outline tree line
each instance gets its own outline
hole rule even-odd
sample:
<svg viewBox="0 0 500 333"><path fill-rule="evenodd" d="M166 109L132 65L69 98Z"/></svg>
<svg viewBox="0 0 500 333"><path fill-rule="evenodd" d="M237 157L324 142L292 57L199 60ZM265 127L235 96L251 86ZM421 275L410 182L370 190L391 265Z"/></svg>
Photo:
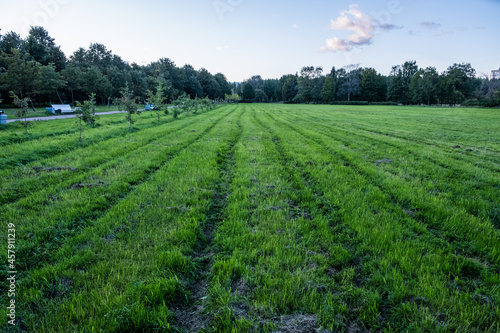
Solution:
<svg viewBox="0 0 500 333"><path fill-rule="evenodd" d="M109 105L128 86L132 95L142 102L147 101L150 94L155 94L160 82L166 103L171 103L185 96L202 99L253 102L318 103L340 104L347 103L417 104L429 104L500 106L500 81L477 77L475 69L468 63L454 64L441 74L433 67L421 68L412 60L393 67L388 77L371 68L364 68L354 64L339 68L332 67L330 71L325 73L322 67L305 66L298 73L285 75L278 79L264 79L258 74L241 83L229 83L223 73L212 74L204 68L196 71L189 63L179 68L171 59L163 58L147 65L129 64L102 44L94 43L86 49L80 48L68 58L43 27L31 27L28 36L24 39L12 31L0 36L0 98L12 103L11 91L22 98L28 97L32 107L52 102L71 103L86 100L90 94L95 94L96 102Z"/></svg>
<svg viewBox="0 0 500 333"><path fill-rule="evenodd" d="M214 100L223 99L232 92L232 86L222 73L212 74L206 69L195 70L191 65L177 66L167 57L143 66L134 63L130 64L101 44L93 43L86 49L80 48L67 58L63 52L46 30L42 27L31 27L28 36L23 40L18 33L12 31L0 36L0 98L7 102L12 102L11 92L23 98L28 97L32 105L45 105L51 102L75 104L76 101L86 100L90 94L94 94L97 102L101 104L111 104L113 100L122 96L122 92L127 86L133 96L143 103L148 99L148 94L155 93L160 82L166 102L170 103L186 95L192 99L207 98Z"/></svg>
<svg viewBox="0 0 500 333"><path fill-rule="evenodd" d="M368 103L418 105L444 104L451 105L488 106L492 107L500 105L500 80L490 80L486 78L477 78L475 69L468 63L452 64L444 73L438 73L435 67L420 68L415 61L406 61L405 63L393 67L389 76L384 76L372 68L363 68L358 65L349 65L338 69L334 67L325 75L322 67L306 66L301 69L300 73L285 75L278 79L262 79L258 74L238 85L235 92L246 102L320 103L338 104L353 103Z"/></svg>

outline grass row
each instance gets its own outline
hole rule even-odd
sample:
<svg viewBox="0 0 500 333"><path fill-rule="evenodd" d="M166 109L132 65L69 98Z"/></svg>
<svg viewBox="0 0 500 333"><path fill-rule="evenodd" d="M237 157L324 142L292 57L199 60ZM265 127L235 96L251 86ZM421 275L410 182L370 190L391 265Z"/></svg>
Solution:
<svg viewBox="0 0 500 333"><path fill-rule="evenodd" d="M315 130L292 125L281 119L269 122L270 117L265 117L290 157L326 196L331 204L338 208L341 218L355 231L360 242L357 249L358 264L353 267L360 279L357 286L366 292L360 298L364 307L359 307L359 294L340 294L336 304L347 304L349 310L344 311L344 330L355 325L371 329L382 329L390 331L494 331L499 329L500 307L498 307L500 277L497 264L498 242L494 241L496 234L481 221L474 221L480 226L465 223L468 219L453 213L443 219L431 217L424 222L443 228L451 227L473 243L479 243L481 248L491 250L490 263L461 255L445 241L428 230L426 223L411 218L398 203L397 197L386 194L372 180L377 178L376 173L360 173L362 163L354 165L354 161L346 162L342 148L328 140L320 141ZM490 232L486 235L478 232L479 226ZM391 188L398 192L400 184L391 184ZM324 148L330 145L331 151ZM363 309L369 311L360 314Z"/></svg>
<svg viewBox="0 0 500 333"><path fill-rule="evenodd" d="M309 131L309 137L326 148L328 153L338 154L343 159L345 164L362 174L374 184L400 204L403 210L414 219L426 224L442 238L452 243L454 249L465 255L472 257L478 257L484 261L489 262L497 267L500 262L500 234L490 220L475 217L459 206L469 206L478 202L475 198L459 197L461 204L457 207L444 195L436 196L428 195L435 189L434 184L429 184L418 179L404 179L398 175L394 175L373 164L366 161L360 153L345 148L344 144L347 139L343 138L333 138L340 141L333 141L331 135L320 134L315 131ZM305 134L307 130L300 129L294 124L287 122L288 126ZM482 186L493 196L498 196L497 192L491 190L486 184ZM494 200L490 209L494 209L497 201Z"/></svg>
<svg viewBox="0 0 500 333"><path fill-rule="evenodd" d="M125 155L129 155L148 144L159 145L171 145L172 138L165 136L171 136L176 132L187 128L203 119L214 116L207 114L198 118L194 117L172 123L166 123L138 131L130 131L122 136L112 138L79 148L51 157L34 161L24 166L0 171L2 187L0 191L0 203L11 203L40 189L44 189L49 184L54 184L63 179L72 183L82 182L84 177L97 167L104 168L111 168L117 163L117 159ZM190 130L196 131L194 128Z"/></svg>
<svg viewBox="0 0 500 333"><path fill-rule="evenodd" d="M0 216L3 220L19 225L18 230L25 237L24 241L17 251L20 258L16 263L23 272L45 263L58 251L62 243L66 242L69 238L83 229L97 217L106 212L136 187L145 181L163 165L205 134L209 130L223 117L227 114L227 110L211 120L207 116L198 123L200 132L187 131L180 136L176 132L163 137L165 145L159 145L155 142L144 145L138 150L97 167L86 173L57 182L20 200L14 204L6 205Z"/></svg>
<svg viewBox="0 0 500 333"><path fill-rule="evenodd" d="M390 158L393 162L381 164L378 168L395 177L403 178L406 182L412 182L424 187L428 192L451 201L454 205L465 209L470 213L486 220L490 220L496 227L500 227L500 217L499 210L500 194L495 190L500 182L500 178L494 169L484 168L463 160L459 161L442 149L423 147L405 140L390 138L384 136L363 134L361 130L347 130L339 128L339 124L332 124L326 120L322 123L308 120L308 117L300 117L289 115L282 115L292 123L315 127L322 134L339 142L352 154L357 154L357 162L365 159L368 164L384 158ZM487 161L482 161L486 164L493 165ZM408 208L412 212L411 203Z"/></svg>
<svg viewBox="0 0 500 333"><path fill-rule="evenodd" d="M47 136L42 139L38 137L34 140L29 140L18 143L12 143L5 145L0 154L1 161L0 168L6 169L24 165L28 163L71 151L87 146L96 145L94 149L98 149L98 143L105 140L126 135L130 132L123 119L123 115L111 115L106 117L106 122L102 122L99 126L85 129L83 142L78 141L78 133L72 132L55 136ZM138 117L134 126L136 130L142 130L153 127L162 125L150 118ZM67 120L55 120L50 122L65 122L69 128L74 120L71 119ZM123 122L123 126L117 126L116 121Z"/></svg>
<svg viewBox="0 0 500 333"><path fill-rule="evenodd" d="M17 124L8 124L6 129L0 132L0 143L4 148L0 153L0 166L4 169L22 165L58 154L93 145L105 140L115 137L123 136L129 133L128 123L125 119L125 114L113 114L100 117L97 126L93 127L84 126L83 141L79 142L79 131L74 119L63 119L40 122L36 122L36 127L30 130L30 134L26 135L20 126L18 132L15 131ZM137 131L153 127L161 126L162 124L174 122L185 117L193 117L194 115L182 114L177 120L171 117L163 118L160 122L148 112L133 116L134 122L133 130Z"/></svg>
<svg viewBox="0 0 500 333"><path fill-rule="evenodd" d="M312 331L328 321L323 318L325 308L335 292L339 290L327 273L330 266L343 260L336 255L345 255L350 251L345 247L355 244L348 230L337 224L339 233L333 233L330 224L336 213L327 202L318 197L290 165L272 140L276 140L262 124L252 117L255 110L251 110L242 117L243 137L236 147L234 177L230 185L224 220L217 228L214 246L218 251L212 267L208 297L205 303L206 309L212 316L212 331L223 332L292 330ZM329 321L324 327L341 327ZM346 274L346 280L351 278Z"/></svg>
<svg viewBox="0 0 500 333"><path fill-rule="evenodd" d="M170 196L176 186L163 190L161 185L165 182L158 174L165 175L166 169L170 170L176 167L169 167L171 163L180 169L175 172L181 183L184 178L178 176L186 171L181 164L187 162L180 157L194 145L199 150L207 135L214 132L214 127L233 110L227 108L218 111L219 115L213 120L207 115L204 120L198 124L196 132L187 131L182 135L165 141L165 146L150 145L139 150L135 156L128 156L118 161L116 168L93 171L100 180L105 179L102 186L79 188L60 187L55 195L55 202L39 206L34 205L30 202L19 202L17 207L12 207L2 218L13 223L17 221L18 234L25 236L19 242L17 265L22 272L20 284L26 292L21 303L26 305L25 317L21 313L22 325L49 331L48 327L38 326L37 311L32 311L48 301L58 287L49 281L45 294L42 289L46 282L37 272L47 270L63 258L72 262L85 258L80 249L86 247L79 242L95 233L95 228L102 228L102 219L108 219L108 223L118 223L117 214L121 217L122 222L132 219L131 215L121 215L122 209L146 210L150 203L136 204L141 193L156 197L158 192L164 193L154 200ZM160 205L157 209L168 215L174 213L183 214L190 205L190 199L185 205L169 206ZM106 242L115 239L113 232L119 233L116 227L108 230L109 235L99 236ZM30 293L34 290L40 290L36 301L30 302ZM55 275L66 274L66 269L60 270L51 270ZM47 199L47 193L39 194L40 200ZM200 191L199 196L207 196L210 192ZM96 182L96 178L90 176L90 181ZM72 252L78 252L74 257Z"/></svg>

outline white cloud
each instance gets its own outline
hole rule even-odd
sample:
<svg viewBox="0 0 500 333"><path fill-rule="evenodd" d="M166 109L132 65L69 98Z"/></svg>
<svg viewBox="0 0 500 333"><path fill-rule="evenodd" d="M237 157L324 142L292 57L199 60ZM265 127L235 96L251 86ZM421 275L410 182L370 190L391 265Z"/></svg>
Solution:
<svg viewBox="0 0 500 333"><path fill-rule="evenodd" d="M299 29L299 28L298 24L293 24L293 28L295 29Z"/></svg>
<svg viewBox="0 0 500 333"><path fill-rule="evenodd" d="M351 4L348 10L342 11L337 19L331 21L329 28L330 30L343 31L352 31L353 33L345 39L334 37L326 41L326 46L322 47L322 51L337 52L349 52L355 47L371 44L375 32L379 29L386 31L403 28L390 24L380 24L373 18L359 10L357 4Z"/></svg>
<svg viewBox="0 0 500 333"><path fill-rule="evenodd" d="M330 50L346 52L350 51L351 47L347 41L343 39L337 37L333 37L333 38L327 40L326 42L327 46L322 48L326 51Z"/></svg>

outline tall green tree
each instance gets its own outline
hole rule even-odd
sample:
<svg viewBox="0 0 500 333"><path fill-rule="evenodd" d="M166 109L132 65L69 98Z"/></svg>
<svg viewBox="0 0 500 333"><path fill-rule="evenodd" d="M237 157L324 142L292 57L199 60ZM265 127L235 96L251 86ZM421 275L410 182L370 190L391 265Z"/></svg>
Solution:
<svg viewBox="0 0 500 333"><path fill-rule="evenodd" d="M218 73L214 75L214 79L216 80L219 85L220 89L220 93L218 97L217 95L217 98L225 98L223 97L227 94L231 94L231 89L230 85L227 80L227 79L224 74L220 73Z"/></svg>
<svg viewBox="0 0 500 333"><path fill-rule="evenodd" d="M475 89L479 87L477 85L478 81L475 78L475 70L470 63L457 64L455 63L444 72L440 79L439 85L440 95L442 102L454 105L462 102L466 99L473 97Z"/></svg>
<svg viewBox="0 0 500 333"><path fill-rule="evenodd" d="M321 94L321 99L322 97L323 102L330 103L334 102L336 100L337 88L337 72L334 66L331 70L330 72L325 78L325 80Z"/></svg>
<svg viewBox="0 0 500 333"><path fill-rule="evenodd" d="M306 66L301 69L300 75L297 79L297 93L294 99L294 101L301 103L309 103L314 100L317 102L321 94L320 79L323 71L322 67Z"/></svg>
<svg viewBox="0 0 500 333"><path fill-rule="evenodd" d="M40 71L40 64L32 60L28 60L29 55L26 54L22 55L20 50L13 49L11 54L5 54L0 55L0 63L4 66L6 70L0 74L0 82L2 85L2 89L12 91L23 99L26 94L29 97L36 93L37 83Z"/></svg>
<svg viewBox="0 0 500 333"><path fill-rule="evenodd" d="M264 82L261 76L259 75L254 75L247 81L252 87L254 91L257 89L262 89L263 82Z"/></svg>
<svg viewBox="0 0 500 333"><path fill-rule="evenodd" d="M197 78L202 88L203 95L201 97L207 96L211 99L216 99L222 96L222 90L218 82L211 73L209 73L207 69L202 68L198 73Z"/></svg>
<svg viewBox="0 0 500 333"><path fill-rule="evenodd" d="M3 51L7 54L12 54L12 49L21 50L23 47L24 42L20 36L20 35L12 31L11 31L6 33L6 34L1 36L0 43L0 55Z"/></svg>
<svg viewBox="0 0 500 333"><path fill-rule="evenodd" d="M253 87L251 83L247 82L248 83L244 83L243 88L242 96L243 100L243 102L247 102L249 103L253 101L255 97L255 92Z"/></svg>
<svg viewBox="0 0 500 333"><path fill-rule="evenodd" d="M183 84L183 92L188 93L191 98L195 98L197 96L203 96L203 89L199 81L198 82L198 77L197 73L191 65L186 64L186 65L182 67L181 72Z"/></svg>
<svg viewBox="0 0 500 333"><path fill-rule="evenodd" d="M105 45L98 43L92 43L89 47L85 54L85 61L89 64L98 68L103 72L109 67L111 67L112 63L113 57L112 51L108 50Z"/></svg>
<svg viewBox="0 0 500 333"><path fill-rule="evenodd" d="M410 84L410 90L411 102L415 104L425 104L429 105L436 100L437 91L439 80L439 75L435 67L429 67L428 68L419 70L413 77Z"/></svg>
<svg viewBox="0 0 500 333"><path fill-rule="evenodd" d="M266 103L270 100L269 99L265 92L261 89L257 89L256 91L255 89L255 94L254 101L258 103Z"/></svg>
<svg viewBox="0 0 500 333"><path fill-rule="evenodd" d="M100 97L101 101L105 101L110 94L113 88L109 82L108 78L103 74L99 68L92 66L86 70L83 74L81 84L83 92L88 95L96 92L96 96Z"/></svg>
<svg viewBox="0 0 500 333"><path fill-rule="evenodd" d="M379 74L375 69L371 68L366 68L362 70L360 87L361 89L361 99L370 102L380 102L386 100L387 91L387 87L386 78Z"/></svg>
<svg viewBox="0 0 500 333"><path fill-rule="evenodd" d="M42 65L46 66L50 64L53 64L58 72L64 68L66 63L66 58L60 47L55 44L54 40L44 28L40 26L32 26L30 29L29 34L24 45L25 50L30 56L34 60Z"/></svg>
<svg viewBox="0 0 500 333"><path fill-rule="evenodd" d="M82 69L73 62L69 62L64 70L61 71L61 75L62 79L66 82L66 88L70 91L71 95L71 102L74 107L75 101L74 95L75 91L81 89L84 79Z"/></svg>
<svg viewBox="0 0 500 333"><path fill-rule="evenodd" d="M391 79L388 92L390 100L400 103L405 104L409 104L411 100L410 89L411 80L416 73L417 73L419 69L415 61L407 61L402 65L394 66L391 71L390 78Z"/></svg>
<svg viewBox="0 0 500 333"><path fill-rule="evenodd" d="M268 98L270 102L274 102L278 100L278 98L276 94L276 89L278 84L278 80L274 79L267 79L263 81L262 89Z"/></svg>
<svg viewBox="0 0 500 333"><path fill-rule="evenodd" d="M52 94L62 87L66 86L67 82L63 80L59 72L56 72L56 67L52 64L45 66L39 66L39 75L36 83L37 85L37 91L36 89L37 94Z"/></svg>
<svg viewBox="0 0 500 333"><path fill-rule="evenodd" d="M293 102L298 92L297 75L293 75L289 74L291 75L286 75L281 78L280 81L282 101L286 102L284 103L289 103Z"/></svg>

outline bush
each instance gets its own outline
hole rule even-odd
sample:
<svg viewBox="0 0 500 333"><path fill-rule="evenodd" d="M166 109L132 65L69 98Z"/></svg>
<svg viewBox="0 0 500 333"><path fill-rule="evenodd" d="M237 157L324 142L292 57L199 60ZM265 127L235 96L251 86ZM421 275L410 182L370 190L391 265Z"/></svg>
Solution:
<svg viewBox="0 0 500 333"><path fill-rule="evenodd" d="M368 101L353 101L349 102L345 101L334 101L336 102L331 102L330 105L367 105L369 104Z"/></svg>
<svg viewBox="0 0 500 333"><path fill-rule="evenodd" d="M476 100L478 99L471 99L464 101L461 105L464 107L478 107L493 108L500 107L500 103L498 100L492 99Z"/></svg>
<svg viewBox="0 0 500 333"><path fill-rule="evenodd" d="M462 103L462 106L467 107L475 107L479 106L479 101L476 99L470 99L472 100L467 100Z"/></svg>
<svg viewBox="0 0 500 333"><path fill-rule="evenodd" d="M387 102L371 102L368 104L373 105L390 106L398 106L398 103L389 101Z"/></svg>
<svg viewBox="0 0 500 333"><path fill-rule="evenodd" d="M490 99L486 99L488 100L484 100L480 101L480 106L482 107L495 108L500 107L500 102L498 100Z"/></svg>

